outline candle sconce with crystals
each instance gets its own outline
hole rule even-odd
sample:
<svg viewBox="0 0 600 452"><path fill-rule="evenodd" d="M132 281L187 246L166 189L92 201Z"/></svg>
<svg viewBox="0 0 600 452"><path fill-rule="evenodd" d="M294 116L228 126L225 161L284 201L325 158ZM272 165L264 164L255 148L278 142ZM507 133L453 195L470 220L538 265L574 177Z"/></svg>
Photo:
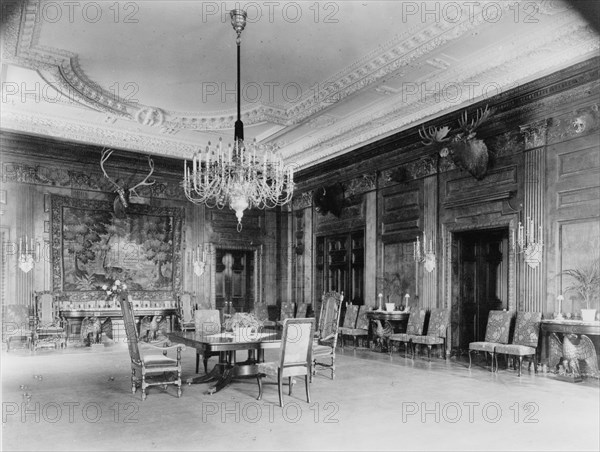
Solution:
<svg viewBox="0 0 600 452"><path fill-rule="evenodd" d="M413 257L414 261L420 263L424 263L424 267L427 272L431 272L435 269L436 265L436 260L435 253L432 240L430 239L428 244L427 241L426 235L427 234L423 233L423 240L421 243L419 236L417 236L416 240L413 244Z"/></svg>
<svg viewBox="0 0 600 452"><path fill-rule="evenodd" d="M195 250L191 251L191 258L193 267L193 271L195 275L199 277L203 275L205 271L206 261L206 251L202 245L202 251L200 245Z"/></svg>
<svg viewBox="0 0 600 452"><path fill-rule="evenodd" d="M19 246L17 254L18 258L18 266L23 272L27 273L33 269L36 260L36 256L39 256L39 243L36 243L34 238L30 238L26 235L20 238L19 242Z"/></svg>
<svg viewBox="0 0 600 452"><path fill-rule="evenodd" d="M511 246L514 253L524 255L524 261L532 268L537 268L541 262L544 243L543 242L543 234L542 225L537 228L538 233L537 238L535 233L536 229L534 222L530 217L528 217L524 226L520 221L518 224L516 238L514 229L511 233Z"/></svg>

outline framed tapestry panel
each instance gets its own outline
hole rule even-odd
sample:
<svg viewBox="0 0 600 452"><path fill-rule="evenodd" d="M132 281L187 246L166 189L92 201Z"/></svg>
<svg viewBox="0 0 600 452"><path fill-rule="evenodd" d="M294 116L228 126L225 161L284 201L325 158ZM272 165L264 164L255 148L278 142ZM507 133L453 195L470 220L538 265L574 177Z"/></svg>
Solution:
<svg viewBox="0 0 600 452"><path fill-rule="evenodd" d="M103 286L111 286L117 279L126 284L135 298L156 299L170 298L181 289L181 239L184 210L180 208L131 204L126 218L120 219L113 215L113 202L65 197L51 195L52 288L74 298L103 297Z"/></svg>

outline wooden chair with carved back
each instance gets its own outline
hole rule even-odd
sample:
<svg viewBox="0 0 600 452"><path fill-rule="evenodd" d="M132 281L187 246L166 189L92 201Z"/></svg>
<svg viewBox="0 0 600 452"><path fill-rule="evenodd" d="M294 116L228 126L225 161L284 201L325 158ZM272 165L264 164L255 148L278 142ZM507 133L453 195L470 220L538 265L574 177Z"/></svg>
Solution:
<svg viewBox="0 0 600 452"><path fill-rule="evenodd" d="M177 385L177 397L181 397L181 352L186 349L184 344L178 344L171 346L159 346L157 342L153 344L140 341L137 329L130 296L125 292L121 292L119 297L128 346L131 364L131 375L132 393L136 392L138 385L141 385L142 400L146 399L146 389L151 386L158 386ZM176 359L165 355L170 351L176 351Z"/></svg>
<svg viewBox="0 0 600 452"><path fill-rule="evenodd" d="M56 348L60 345L61 347L66 347L67 343L66 338L66 332L59 315L59 311L58 304L52 292L44 291L34 293L35 301L35 323L33 339L33 346L34 350L40 347L46 347L50 346Z"/></svg>
<svg viewBox="0 0 600 452"><path fill-rule="evenodd" d="M317 337L313 342L313 348L312 353L313 359L312 374L311 379L316 373L318 368L331 369L331 378L334 379L335 375L335 356L337 344L342 303L344 297L343 293L333 292L327 292L322 295L321 313L319 320L319 330L317 333ZM331 362L322 362L324 360Z"/></svg>
<svg viewBox="0 0 600 452"><path fill-rule="evenodd" d="M193 331L195 328L194 313L196 309L195 297L191 294L187 292L185 292L179 295L177 316L181 330L182 331Z"/></svg>

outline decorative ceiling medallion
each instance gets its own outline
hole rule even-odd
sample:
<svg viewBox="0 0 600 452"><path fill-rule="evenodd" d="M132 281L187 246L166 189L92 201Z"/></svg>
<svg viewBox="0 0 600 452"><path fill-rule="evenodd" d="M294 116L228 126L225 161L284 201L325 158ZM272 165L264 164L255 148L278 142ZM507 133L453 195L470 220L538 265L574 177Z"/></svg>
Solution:
<svg viewBox="0 0 600 452"><path fill-rule="evenodd" d="M260 105L243 113L242 118L247 125L257 124L266 120L281 125L290 125L298 123L339 101L369 86L426 54L451 41L460 38L485 21L481 9L475 13L466 14L465 6L465 15L468 19L459 24L438 22L412 35L408 33L398 36L374 50L361 59L324 82L317 91L309 90L291 107L271 105ZM77 55L61 50L37 46L35 42L44 21L36 21L36 13L39 7L36 1L31 0L22 7L20 32L17 40L14 56L24 67L39 68L40 64L57 66L61 68L60 74L73 90L65 90L64 95L73 95L74 99L100 111L112 111L126 118L137 120L139 111L147 108L160 109L156 107L130 104L127 100L106 92L87 78L79 66ZM219 113L209 116L191 113L185 114L161 109L164 113L164 122L168 122L171 128L205 130L228 129L233 127L234 118L231 112ZM155 126L162 126L163 121L149 121ZM501 7L506 10L512 2L504 2ZM5 41L4 46L10 47L12 43ZM14 15L13 22L19 19L18 15Z"/></svg>

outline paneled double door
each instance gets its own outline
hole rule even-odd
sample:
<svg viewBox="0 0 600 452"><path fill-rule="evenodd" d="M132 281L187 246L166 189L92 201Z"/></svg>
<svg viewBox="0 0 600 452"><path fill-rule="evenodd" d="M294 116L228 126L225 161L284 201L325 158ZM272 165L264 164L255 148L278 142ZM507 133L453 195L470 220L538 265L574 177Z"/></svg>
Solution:
<svg viewBox="0 0 600 452"><path fill-rule="evenodd" d="M221 248L216 248L216 264L215 273L216 277L215 286L215 300L217 309L221 309L226 315L235 312L251 312L254 306L254 298L255 276L254 268L255 264L253 251Z"/></svg>

